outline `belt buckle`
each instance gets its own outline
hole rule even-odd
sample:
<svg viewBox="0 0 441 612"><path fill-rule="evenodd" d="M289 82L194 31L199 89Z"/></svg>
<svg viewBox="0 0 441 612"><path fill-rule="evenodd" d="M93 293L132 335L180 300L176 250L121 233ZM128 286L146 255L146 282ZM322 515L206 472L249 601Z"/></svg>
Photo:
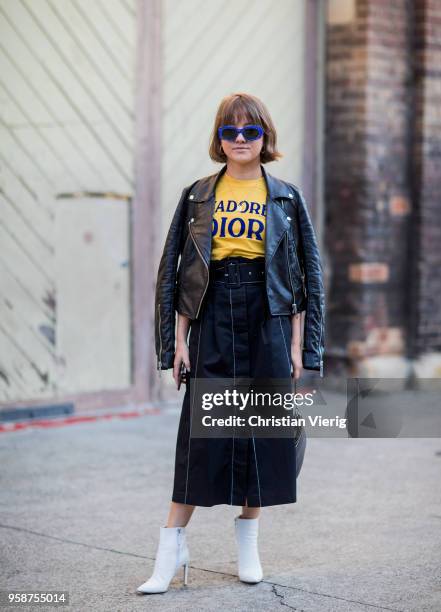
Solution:
<svg viewBox="0 0 441 612"><path fill-rule="evenodd" d="M231 261L226 264L226 268L227 272L225 273L227 278L226 281L226 285L230 287L233 286L239 287L241 283L240 275L239 266L238 262Z"/></svg>

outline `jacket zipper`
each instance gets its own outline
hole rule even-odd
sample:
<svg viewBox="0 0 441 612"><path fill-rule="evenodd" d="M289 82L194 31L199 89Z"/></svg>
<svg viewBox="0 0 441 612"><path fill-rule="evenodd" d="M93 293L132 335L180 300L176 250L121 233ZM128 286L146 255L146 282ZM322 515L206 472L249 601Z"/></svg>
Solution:
<svg viewBox="0 0 441 612"><path fill-rule="evenodd" d="M323 325L323 315L321 311L320 324L320 330L319 345L320 365L320 377L323 377L323 353L321 343L322 339Z"/></svg>
<svg viewBox="0 0 441 612"><path fill-rule="evenodd" d="M160 303L158 303L158 329L160 344L159 357L158 362L159 376L161 377L162 357L162 346L161 325L161 318L160 307Z"/></svg>
<svg viewBox="0 0 441 612"><path fill-rule="evenodd" d="M265 277L267 280L268 276L268 268L271 261L278 249L281 242L284 238L285 236L288 232L288 230L286 230L282 235L275 248L274 251L273 255L269 261L266 257L265 262Z"/></svg>
<svg viewBox="0 0 441 612"><path fill-rule="evenodd" d="M206 262L201 252L193 235L193 233L191 227L191 223L195 220L192 217L188 223L189 231L193 242L207 270L208 279L201 299L198 308L196 315L196 319L198 317L204 297L208 287L209 283L210 276L209 273L209 267Z"/></svg>
<svg viewBox="0 0 441 612"><path fill-rule="evenodd" d="M307 295L305 281L305 274L303 269L300 265L300 263L297 255L297 251L295 247L294 248L294 253L298 266L299 269L301 273L302 283L303 292L306 299Z"/></svg>
<svg viewBox="0 0 441 612"><path fill-rule="evenodd" d="M305 273L303 268L301 267L299 261L299 268L301 272L302 284L303 292L306 299L307 297L307 293L305 279ZM298 262L297 252L296 255L297 260Z"/></svg>
<svg viewBox="0 0 441 612"><path fill-rule="evenodd" d="M289 240L288 229L285 233L286 240L285 241L286 246L285 251L286 259L288 270L291 288L293 296L292 310L292 314L296 314L297 312L297 308L295 298L295 293L292 280L291 269L289 262Z"/></svg>

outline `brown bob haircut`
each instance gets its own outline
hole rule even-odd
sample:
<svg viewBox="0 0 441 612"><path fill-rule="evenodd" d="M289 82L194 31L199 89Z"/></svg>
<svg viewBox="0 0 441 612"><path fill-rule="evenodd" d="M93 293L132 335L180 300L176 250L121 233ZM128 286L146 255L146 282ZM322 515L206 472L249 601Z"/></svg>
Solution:
<svg viewBox="0 0 441 612"><path fill-rule="evenodd" d="M218 128L222 125L234 125L242 120L247 123L261 125L264 130L262 151L261 152L261 163L276 161L284 155L277 150L277 137L275 127L271 118L268 110L262 101L258 98L250 94L241 92L228 95L223 98L217 111L214 125L210 140L209 151L210 158L214 161L224 163L228 160L221 148L221 142L218 136Z"/></svg>

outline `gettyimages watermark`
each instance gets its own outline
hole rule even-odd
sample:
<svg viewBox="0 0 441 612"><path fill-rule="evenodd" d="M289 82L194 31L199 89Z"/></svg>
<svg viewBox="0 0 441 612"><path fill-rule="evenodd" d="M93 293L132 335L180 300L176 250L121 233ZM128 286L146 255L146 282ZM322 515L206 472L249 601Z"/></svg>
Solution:
<svg viewBox="0 0 441 612"><path fill-rule="evenodd" d="M441 437L441 379L431 379L430 390L406 389L405 381L398 379L346 378L346 395L332 391L317 383L306 386L291 379L254 379L237 378L194 378L189 381L191 420L191 438L252 437L295 437L302 426L309 437L356 437L385 438L408 437Z"/></svg>

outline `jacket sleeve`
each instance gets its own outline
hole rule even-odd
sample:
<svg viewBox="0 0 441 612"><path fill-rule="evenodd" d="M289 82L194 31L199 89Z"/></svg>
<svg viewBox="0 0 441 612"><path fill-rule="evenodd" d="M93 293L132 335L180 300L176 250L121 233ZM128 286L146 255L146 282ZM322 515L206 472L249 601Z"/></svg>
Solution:
<svg viewBox="0 0 441 612"><path fill-rule="evenodd" d="M323 269L315 233L303 193L297 187L294 191L297 202L297 218L302 246L307 294L303 344L303 365L304 369L317 370L321 373L319 377L323 377L324 328L325 322L325 298L323 278Z"/></svg>
<svg viewBox="0 0 441 612"><path fill-rule="evenodd" d="M189 187L185 187L182 193L169 228L158 270L155 294L155 345L157 360L157 370L165 370L173 367L175 352L175 326L176 320L175 307L177 270L178 258L181 251L183 231L186 215L187 196L189 191Z"/></svg>

